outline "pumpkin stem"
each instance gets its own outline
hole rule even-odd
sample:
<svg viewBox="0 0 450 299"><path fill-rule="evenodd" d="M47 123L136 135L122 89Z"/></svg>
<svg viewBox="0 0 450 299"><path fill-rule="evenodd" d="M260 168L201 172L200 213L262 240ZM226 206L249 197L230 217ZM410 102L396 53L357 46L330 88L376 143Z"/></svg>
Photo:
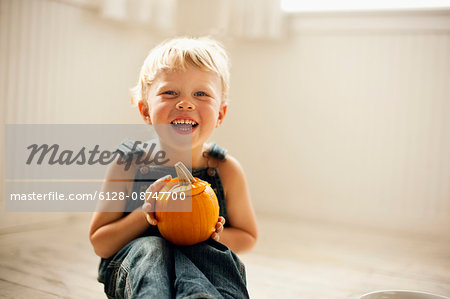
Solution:
<svg viewBox="0 0 450 299"><path fill-rule="evenodd" d="M190 185L194 183L195 183L195 179L185 165L181 162L177 162L175 165L175 170L176 168L177 175L180 179L182 185Z"/></svg>

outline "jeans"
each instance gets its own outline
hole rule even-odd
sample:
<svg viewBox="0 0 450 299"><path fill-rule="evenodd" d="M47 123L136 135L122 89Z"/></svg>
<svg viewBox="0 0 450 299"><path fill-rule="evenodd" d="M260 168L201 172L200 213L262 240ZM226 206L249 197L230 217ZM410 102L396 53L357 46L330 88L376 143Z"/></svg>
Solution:
<svg viewBox="0 0 450 299"><path fill-rule="evenodd" d="M244 266L235 254L224 245L211 239L205 242L190 246L177 246L158 236L144 236L130 242L111 258L102 260L100 264L98 280L104 284L105 292L109 298L222 298L249 298L246 287L245 272Z"/></svg>

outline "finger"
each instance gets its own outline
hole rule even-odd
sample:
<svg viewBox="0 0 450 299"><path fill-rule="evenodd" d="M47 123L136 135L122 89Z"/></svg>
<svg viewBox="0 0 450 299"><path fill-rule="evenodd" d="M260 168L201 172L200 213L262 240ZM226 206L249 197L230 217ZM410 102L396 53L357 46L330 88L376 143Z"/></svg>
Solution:
<svg viewBox="0 0 450 299"><path fill-rule="evenodd" d="M154 211L155 211L156 205L155 193L159 192L164 186L167 182L171 180L171 175L167 175L157 180L152 184L149 187L146 191L146 195L145 202L143 206L143 210L147 213L146 218L148 222L152 225L156 225L157 223L157 219L156 219Z"/></svg>
<svg viewBox="0 0 450 299"><path fill-rule="evenodd" d="M146 218L148 222L152 225L156 225L156 220L154 210L155 212L154 206L155 208L155 198L153 198L153 194L155 194L151 191L147 191L150 192L146 194L146 197L145 202L142 207L142 209L146 214Z"/></svg>
<svg viewBox="0 0 450 299"><path fill-rule="evenodd" d="M149 218L149 223L153 225L157 225L158 221L155 216L155 212L149 212L151 213L147 213L147 214Z"/></svg>
<svg viewBox="0 0 450 299"><path fill-rule="evenodd" d="M154 213L146 213L146 218L148 223L155 226L156 224L157 226L157 220L151 215L154 215Z"/></svg>
<svg viewBox="0 0 450 299"><path fill-rule="evenodd" d="M152 205L151 203L146 201L142 206L142 210L143 212L147 212L148 213L152 211Z"/></svg>
<svg viewBox="0 0 450 299"><path fill-rule="evenodd" d="M215 229L216 227L216 232L219 233L223 231L223 225L219 222L217 223Z"/></svg>
<svg viewBox="0 0 450 299"><path fill-rule="evenodd" d="M220 235L214 232L211 236L212 239L216 241L219 241L220 237L218 236Z"/></svg>
<svg viewBox="0 0 450 299"><path fill-rule="evenodd" d="M225 224L226 221L224 217L220 216L219 217L219 221L222 225L226 225Z"/></svg>
<svg viewBox="0 0 450 299"><path fill-rule="evenodd" d="M146 213L144 214L145 218L149 224L154 225L158 224L157 223L157 220L155 219L153 215L154 215L152 208L152 207L151 203L147 202L145 202L142 207L142 212Z"/></svg>
<svg viewBox="0 0 450 299"><path fill-rule="evenodd" d="M147 190L147 192L158 192L172 179L171 175L167 175L157 180L152 184L151 184Z"/></svg>
<svg viewBox="0 0 450 299"><path fill-rule="evenodd" d="M215 228L218 229L221 227L223 227L223 224L221 222L217 222Z"/></svg>

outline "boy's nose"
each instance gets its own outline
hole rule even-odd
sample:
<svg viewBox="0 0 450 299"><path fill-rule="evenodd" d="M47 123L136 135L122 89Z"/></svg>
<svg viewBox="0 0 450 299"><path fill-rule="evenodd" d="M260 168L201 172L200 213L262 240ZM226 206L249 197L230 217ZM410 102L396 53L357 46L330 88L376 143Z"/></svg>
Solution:
<svg viewBox="0 0 450 299"><path fill-rule="evenodd" d="M176 108L179 110L195 110L195 107L191 102L187 101L181 101L176 104Z"/></svg>

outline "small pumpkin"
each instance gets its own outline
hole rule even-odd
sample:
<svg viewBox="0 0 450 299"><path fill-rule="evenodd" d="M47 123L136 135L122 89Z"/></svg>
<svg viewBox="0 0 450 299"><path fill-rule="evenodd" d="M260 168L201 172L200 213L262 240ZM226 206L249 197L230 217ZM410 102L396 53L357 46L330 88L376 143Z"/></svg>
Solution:
<svg viewBox="0 0 450 299"><path fill-rule="evenodd" d="M169 241L177 245L193 245L207 240L215 230L215 226L218 221L219 213L219 204L216 195L208 182L202 180L193 176L182 162L178 162L175 166L178 177L173 179L164 186L160 191L156 205L156 209L155 216L158 221L158 228L162 236ZM177 193L182 192L186 193L186 198L182 201L179 199L175 200L161 192ZM191 212L170 212L180 207L180 205L192 204L192 208Z"/></svg>

